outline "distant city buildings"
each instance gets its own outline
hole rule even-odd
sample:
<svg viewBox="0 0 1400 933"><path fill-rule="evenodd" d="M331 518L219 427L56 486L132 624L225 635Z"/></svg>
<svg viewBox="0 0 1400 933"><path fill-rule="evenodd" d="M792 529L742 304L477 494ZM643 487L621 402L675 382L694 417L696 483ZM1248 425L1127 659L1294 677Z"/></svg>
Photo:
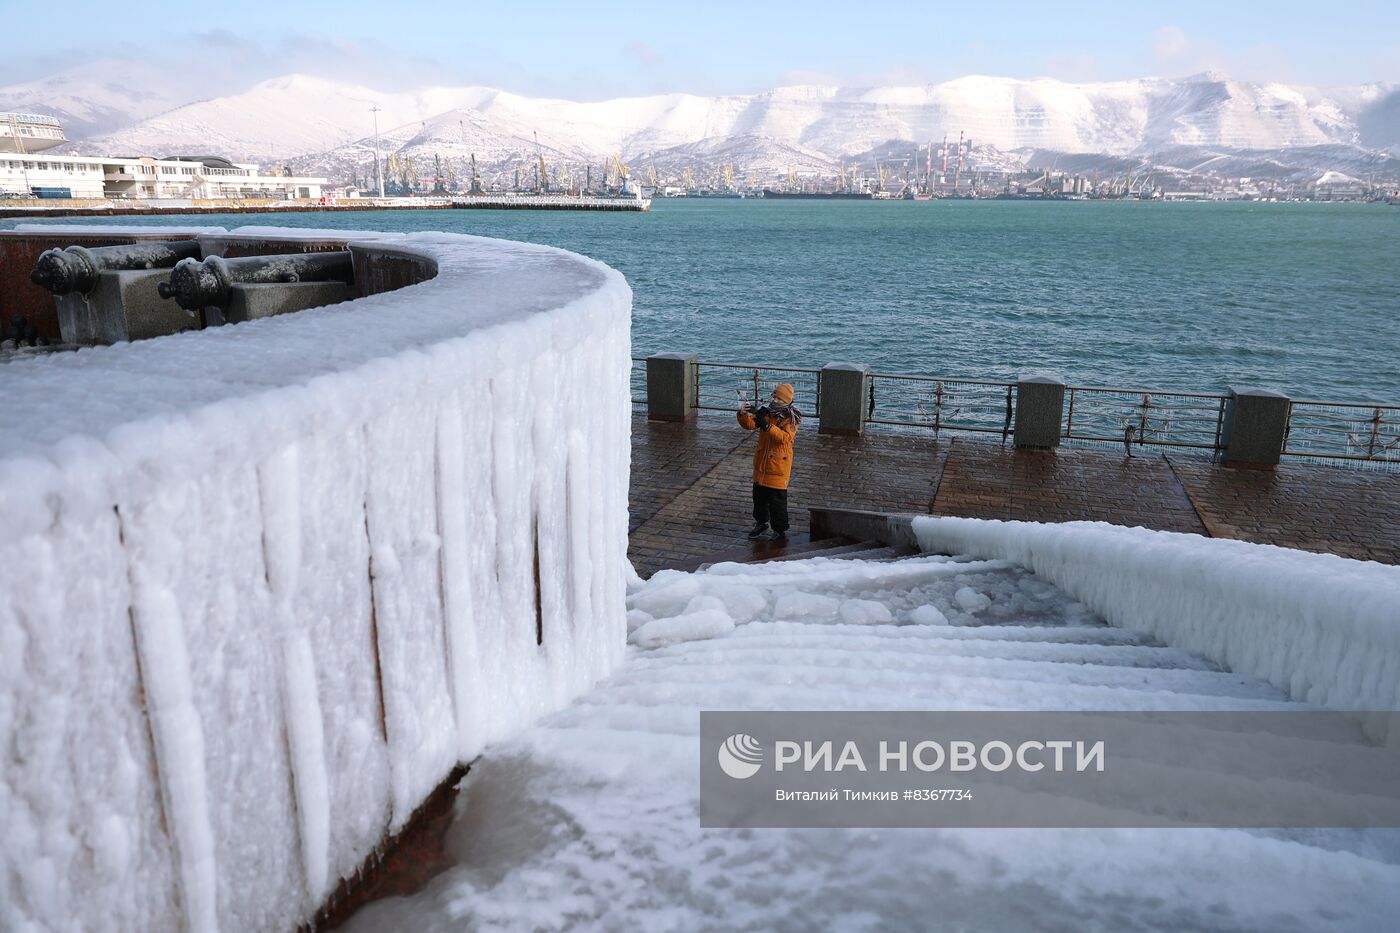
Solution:
<svg viewBox="0 0 1400 933"><path fill-rule="evenodd" d="M47 154L49 150L67 142L57 118L34 114L0 113L0 197L26 197L123 200L132 199L313 199L321 197L328 182L324 177L263 174L255 164L237 163L215 155L173 156L161 159L146 156L100 157Z"/></svg>
<svg viewBox="0 0 1400 933"><path fill-rule="evenodd" d="M96 157L0 154L0 195L86 199L184 199L319 198L328 180L322 177L270 175L261 173L257 165L233 162L218 156L183 156L161 159L146 157Z"/></svg>

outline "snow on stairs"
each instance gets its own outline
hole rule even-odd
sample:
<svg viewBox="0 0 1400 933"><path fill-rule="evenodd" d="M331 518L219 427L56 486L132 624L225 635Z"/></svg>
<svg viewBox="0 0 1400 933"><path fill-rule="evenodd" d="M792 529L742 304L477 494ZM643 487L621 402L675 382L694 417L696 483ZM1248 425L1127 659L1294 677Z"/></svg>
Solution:
<svg viewBox="0 0 1400 933"><path fill-rule="evenodd" d="M805 543L774 555L735 556L727 568L714 558L685 581L663 574L630 598L638 626L652 622L636 642L651 649L619 676L619 690L634 679L655 691L663 680L677 702L702 702L707 684L726 683L741 694L773 689L773 670L781 670L779 691L800 705L802 695L834 683L880 708L884 693L895 689L900 703L947 703L951 685L960 703L1035 710L1063 702L1070 708L1134 709L1274 708L1291 703L1281 692L1260 679L1223 670L1205 658L1108 625L1065 594L1029 572L1005 563L923 555L908 545L836 537ZM681 635L695 612L729 614L712 637ZM656 633L677 619L675 641ZM643 671L660 670L655 681Z"/></svg>
<svg viewBox="0 0 1400 933"><path fill-rule="evenodd" d="M1400 856L1376 858L1368 841L1309 832L1283 836L1232 830L1092 833L1086 831L709 833L696 827L696 731L700 710L1273 710L1302 708L1268 683L1107 623L1050 582L1006 561L903 552L900 544L850 537L787 545L783 552L690 573L665 570L632 588L628 597L629 659L612 676L534 730L493 748L478 763L458 811L478 841L453 880L364 917L353 933L392 928L450 928L472 913L539 926L539 904L567 903L560 925L624 925L740 929L824 927L859 906L891 928L917 927L933 914L967 929L1014 929L1050 914L1066 929L1116 929L1128 924L1153 929L1381 929L1387 891L1400 890ZM762 882L731 883L734 866L762 866ZM495 848L513 853L502 868L489 863Z"/></svg>

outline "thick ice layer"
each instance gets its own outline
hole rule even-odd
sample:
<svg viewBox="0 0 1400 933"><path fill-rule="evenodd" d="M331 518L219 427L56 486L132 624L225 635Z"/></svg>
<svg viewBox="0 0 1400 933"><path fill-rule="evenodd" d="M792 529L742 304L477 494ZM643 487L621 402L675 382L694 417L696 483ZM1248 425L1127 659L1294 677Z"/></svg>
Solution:
<svg viewBox="0 0 1400 933"><path fill-rule="evenodd" d="M392 238L395 245L436 259L437 278L396 292L248 324L13 363L5 368L6 403L0 413L0 929L293 929L461 761L567 702L614 667L624 649L630 292L619 274L591 260L547 248L441 233Z"/></svg>
<svg viewBox="0 0 1400 933"><path fill-rule="evenodd" d="M930 556L890 563L814 559L754 566L720 565L698 574L664 572L633 588L628 601L634 646L626 666L570 707L516 738L490 748L465 778L448 847L459 863L415 897L373 904L351 920L354 932L538 929L751 930L875 929L1056 930L1172 929L1291 930L1387 928L1400 905L1400 856L1393 837L1337 840L1324 833L1265 834L1240 831L980 830L704 830L698 821L699 710L1044 709L1274 709L1297 705L1257 678L1222 671L1205 659L1106 624L1071 595L1007 562Z"/></svg>
<svg viewBox="0 0 1400 933"><path fill-rule="evenodd" d="M923 549L1009 561L1034 571L1116 625L1201 655L1229 669L1262 678L1299 700L1335 708L1400 710L1400 567L1264 545L1088 522L1045 524L931 517L914 519L914 528Z"/></svg>

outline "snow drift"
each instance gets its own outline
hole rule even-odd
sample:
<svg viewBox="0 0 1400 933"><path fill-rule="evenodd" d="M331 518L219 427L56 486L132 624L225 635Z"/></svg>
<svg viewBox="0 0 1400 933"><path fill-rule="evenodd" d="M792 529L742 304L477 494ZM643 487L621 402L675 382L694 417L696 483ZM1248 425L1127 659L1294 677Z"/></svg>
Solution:
<svg viewBox="0 0 1400 933"><path fill-rule="evenodd" d="M630 290L616 271L559 250L456 235L422 233L384 241L436 261L437 278L397 291L249 324L39 358L6 366L0 438L0 929L293 929L457 764L571 699L613 668L624 652Z"/></svg>
<svg viewBox="0 0 1400 933"><path fill-rule="evenodd" d="M1400 710L1400 568L1278 547L1092 522L1045 524L921 516L912 523L922 549L1011 561L1046 579L1112 623L1186 651L1197 653L1228 669L1262 678L1297 700L1338 709Z"/></svg>

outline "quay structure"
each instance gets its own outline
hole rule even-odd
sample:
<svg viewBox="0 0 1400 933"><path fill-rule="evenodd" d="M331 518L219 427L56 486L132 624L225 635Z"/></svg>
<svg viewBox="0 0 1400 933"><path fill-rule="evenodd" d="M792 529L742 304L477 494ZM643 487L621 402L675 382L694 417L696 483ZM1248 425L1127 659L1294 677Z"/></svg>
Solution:
<svg viewBox="0 0 1400 933"><path fill-rule="evenodd" d="M183 231L199 248L168 251L205 270L294 267L302 257L345 255L349 294L328 307L309 307L324 281L239 283L243 305L305 309L228 327L192 314L197 329L4 364L7 403L0 413L0 607L0 927L6 929L291 930L308 923L407 825L436 788L451 787L482 747L563 706L613 669L625 651L629 286L614 269L559 249L447 234L323 234L261 228L248 233ZM84 281L96 313L133 321L155 269L121 269L121 250L141 246L129 231L72 258L102 268Z"/></svg>
<svg viewBox="0 0 1400 933"><path fill-rule="evenodd" d="M727 560L771 559L805 552L822 509L1044 522L1095 521L1276 545L1400 565L1400 404L1309 400L1255 388L1213 393L1073 385L1040 373L1009 381L944 378L874 372L867 366L840 362L819 369L709 362L682 351L633 359L633 456L630 558L641 575ZM757 403L780 381L795 385L798 406L808 416L798 437L792 477L793 537L788 545L744 542L753 442L731 415L741 396Z"/></svg>
<svg viewBox="0 0 1400 933"><path fill-rule="evenodd" d="M393 197L345 197L324 177L263 173L256 164L236 162L218 155L103 157L46 154L68 141L57 118L36 114L0 113L0 218L35 216L93 217L279 211L325 211L437 209L648 211L651 203L636 190L632 196L574 196L544 193L474 191L460 195Z"/></svg>
<svg viewBox="0 0 1400 933"><path fill-rule="evenodd" d="M8 208L0 200L0 218L165 216L170 215L294 213L327 213L360 211L457 209L644 212L651 209L650 198L514 194L498 196L464 196L442 197L412 196L377 198L291 198L279 200L260 198L239 198L139 200L99 200L60 203L55 206L35 201L24 207Z"/></svg>
<svg viewBox="0 0 1400 933"><path fill-rule="evenodd" d="M260 229L54 230L32 273L83 348L4 365L8 404L0 410L0 817L4 928L285 929L335 920L370 880L415 859L396 844L446 808L467 764L475 781L516 790L490 816L505 822L565 818L534 799L498 749L623 666L631 608L689 614L693 579L635 577L656 568L638 545L742 530L752 437L704 414L765 393L770 381L792 381L815 429L799 438L793 489L814 507L784 554L758 543L742 559L798 556L837 535L879 535L895 511L944 517L903 521L919 548L992 558L1041 573L1116 627L1260 680L1281 697L1344 709L1394 708L1400 633L1387 613L1400 582L1396 472L1296 465L1299 437L1307 403L1256 391L1217 396L1073 386L1043 375L1008 383L877 374L849 362L811 371L710 364L683 353L629 360L631 292L621 275L598 262L547 247L461 236ZM1377 406L1366 457L1365 418L1324 408L1337 462L1374 467L1391 463L1392 406ZM1204 537L1245 537L1251 497L1297 517L1295 547L1334 552L1320 556ZM649 762L682 803L656 809L690 824L691 748L668 724L669 759ZM966 518L1085 519L1162 528L1185 535ZM1344 516L1357 552L1317 518L1330 510ZM1044 684L999 675L987 689L1024 691ZM656 845L606 846L596 858L618 860ZM574 709L596 751L597 724L587 703ZM725 679L709 675L687 687L711 697ZM656 742L623 742L632 759L655 754ZM0 235L33 251L35 232ZM1143 456L1174 443L1186 458ZM21 266L0 266L0 295ZM631 809L621 826L656 827ZM904 858L874 862L909 877ZM627 594L678 584L641 602ZM1159 553L1180 573L1164 583ZM568 886L564 870L534 876ZM1299 489L1316 502L1290 510Z"/></svg>

